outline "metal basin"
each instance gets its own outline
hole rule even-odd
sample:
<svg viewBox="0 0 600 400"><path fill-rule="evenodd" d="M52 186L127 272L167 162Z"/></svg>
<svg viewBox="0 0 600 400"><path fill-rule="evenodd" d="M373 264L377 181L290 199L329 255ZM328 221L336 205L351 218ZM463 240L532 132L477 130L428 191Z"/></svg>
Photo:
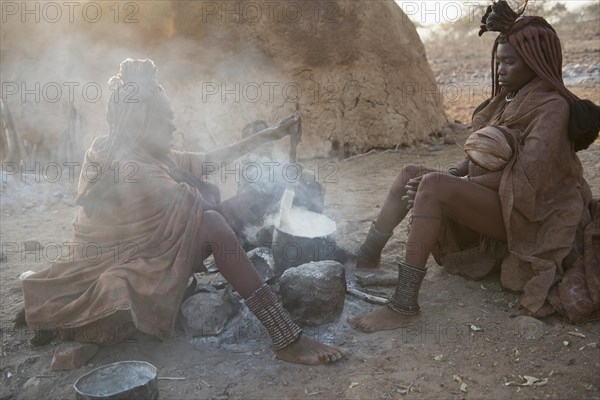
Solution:
<svg viewBox="0 0 600 400"><path fill-rule="evenodd" d="M157 385L157 372L156 367L149 363L141 361L124 361L101 366L91 371L82 376L75 382L74 386L77 400L123 400L127 399L142 400L157 400L159 392Z"/></svg>

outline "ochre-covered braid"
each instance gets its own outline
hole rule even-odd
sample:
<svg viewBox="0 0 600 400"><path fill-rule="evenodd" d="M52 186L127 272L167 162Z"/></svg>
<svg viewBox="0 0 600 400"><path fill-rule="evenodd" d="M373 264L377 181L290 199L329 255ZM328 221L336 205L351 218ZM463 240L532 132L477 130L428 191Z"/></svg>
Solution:
<svg viewBox="0 0 600 400"><path fill-rule="evenodd" d="M402 314L413 315L419 313L418 296L422 280L423 280L426 274L426 270L415 267L403 261L399 261L398 268L398 279L395 292L387 304L392 309L397 312Z"/></svg>
<svg viewBox="0 0 600 400"><path fill-rule="evenodd" d="M245 303L252 313L257 317L267 330L272 340L272 343L275 350L280 350L298 340L302 333L302 329L296 324L291 319L285 311L267 284L263 284L260 288L255 291L251 296L245 299Z"/></svg>

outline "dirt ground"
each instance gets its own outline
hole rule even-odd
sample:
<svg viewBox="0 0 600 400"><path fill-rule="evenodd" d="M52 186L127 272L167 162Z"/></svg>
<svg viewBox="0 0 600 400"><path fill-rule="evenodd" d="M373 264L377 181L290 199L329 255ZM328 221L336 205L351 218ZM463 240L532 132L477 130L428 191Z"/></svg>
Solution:
<svg viewBox="0 0 600 400"><path fill-rule="evenodd" d="M9 254L0 265L1 291L0 313L2 348L0 371L0 399L74 398L73 384L78 377L97 366L121 360L144 360L156 365L160 378L159 385L161 399L235 398L278 399L447 399L596 399L600 398L600 322L595 320L575 327L556 317L546 319L542 328L517 329L514 317L518 295L502 289L497 275L475 282L448 274L431 259L420 297L422 316L417 324L394 331L366 334L354 330L345 322L348 315L369 310L374 306L348 296L340 321L305 331L328 343L347 347L352 355L335 365L312 367L289 364L274 360L267 336L256 323L235 319L221 337L191 338L178 329L171 339L163 343L141 334L122 344L103 348L83 367L75 371L55 372L48 369L57 341L42 347L30 347L31 332L13 329L10 320L22 304L18 275L27 270L37 270L47 265L43 259ZM443 168L463 158L461 147L468 134L467 130L454 129L445 138L406 149L375 153L346 160L307 160L304 164L320 171L327 188L325 213L338 223L338 243L352 250L361 242L371 221L375 218L392 181L403 164L414 163ZM51 202L27 197L1 208L2 242L23 243L34 240L44 244L65 242L71 237L71 222L76 212L73 184L63 184L50 188ZM599 31L586 31L580 47L571 46L565 56L565 63L599 62ZM437 44L428 46L428 56L438 77L444 78L464 69L459 50L449 58ZM600 196L600 144L595 144L579 154L595 196ZM407 227L403 222L384 251L384 260L390 262L400 254ZM470 104L448 103L446 107L449 119L466 122L477 98ZM600 86L596 85L574 87L575 92L600 103ZM469 55L474 70L485 74L487 51L484 56ZM540 385L518 386L524 375L539 378ZM376 294L387 293L392 288L377 288Z"/></svg>

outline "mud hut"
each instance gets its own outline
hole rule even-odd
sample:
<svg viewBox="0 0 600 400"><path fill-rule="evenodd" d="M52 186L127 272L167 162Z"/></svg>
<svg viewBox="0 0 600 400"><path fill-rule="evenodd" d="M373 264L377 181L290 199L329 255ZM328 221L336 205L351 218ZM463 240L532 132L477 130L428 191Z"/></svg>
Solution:
<svg viewBox="0 0 600 400"><path fill-rule="evenodd" d="M409 145L440 131L446 121L439 92L422 43L413 24L394 1L359 2L355 1L234 1L212 2L179 1L125 3L116 8L112 3L93 3L102 10L76 9L71 17L65 9L59 21L44 21L43 8L38 22L31 16L8 15L2 31L8 45L25 39L29 46L4 46L2 66L6 76L18 85L29 87L69 83L76 88L74 99L67 99L67 89L60 100L72 102L81 115L85 126L81 148L85 149L95 136L107 133L105 110L111 91L106 82L125 57L154 59L159 67L159 79L175 103L179 148L200 151L231 143L239 138L241 128L251 120L264 119L273 124L290 112L299 111L305 119L305 137L298 150L299 158L330 156L344 157L373 149ZM103 89L92 101L81 90L90 86ZM40 117L55 104L38 105ZM22 101L19 92L7 99L9 104Z"/></svg>
<svg viewBox="0 0 600 400"><path fill-rule="evenodd" d="M204 103L239 104L235 117L256 118L299 109L305 119L305 139L299 151L301 157L341 155L346 156L378 148L410 145L439 131L446 122L439 92L422 43L413 24L394 1L358 2L354 1L266 2L229 1L221 3L176 3L172 10L171 35L188 38L196 43L203 62L212 60L213 69L208 73L211 81L204 80L202 96Z"/></svg>

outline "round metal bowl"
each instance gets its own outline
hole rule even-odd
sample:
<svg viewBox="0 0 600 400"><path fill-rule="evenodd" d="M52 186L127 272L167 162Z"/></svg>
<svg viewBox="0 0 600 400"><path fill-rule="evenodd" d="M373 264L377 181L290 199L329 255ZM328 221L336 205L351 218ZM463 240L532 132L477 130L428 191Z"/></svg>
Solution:
<svg viewBox="0 0 600 400"><path fill-rule="evenodd" d="M77 400L119 400L123 399L148 400L157 400L159 392L157 385L157 369L152 364L141 361L124 361L110 364L99 367L83 375L75 382L74 386Z"/></svg>

